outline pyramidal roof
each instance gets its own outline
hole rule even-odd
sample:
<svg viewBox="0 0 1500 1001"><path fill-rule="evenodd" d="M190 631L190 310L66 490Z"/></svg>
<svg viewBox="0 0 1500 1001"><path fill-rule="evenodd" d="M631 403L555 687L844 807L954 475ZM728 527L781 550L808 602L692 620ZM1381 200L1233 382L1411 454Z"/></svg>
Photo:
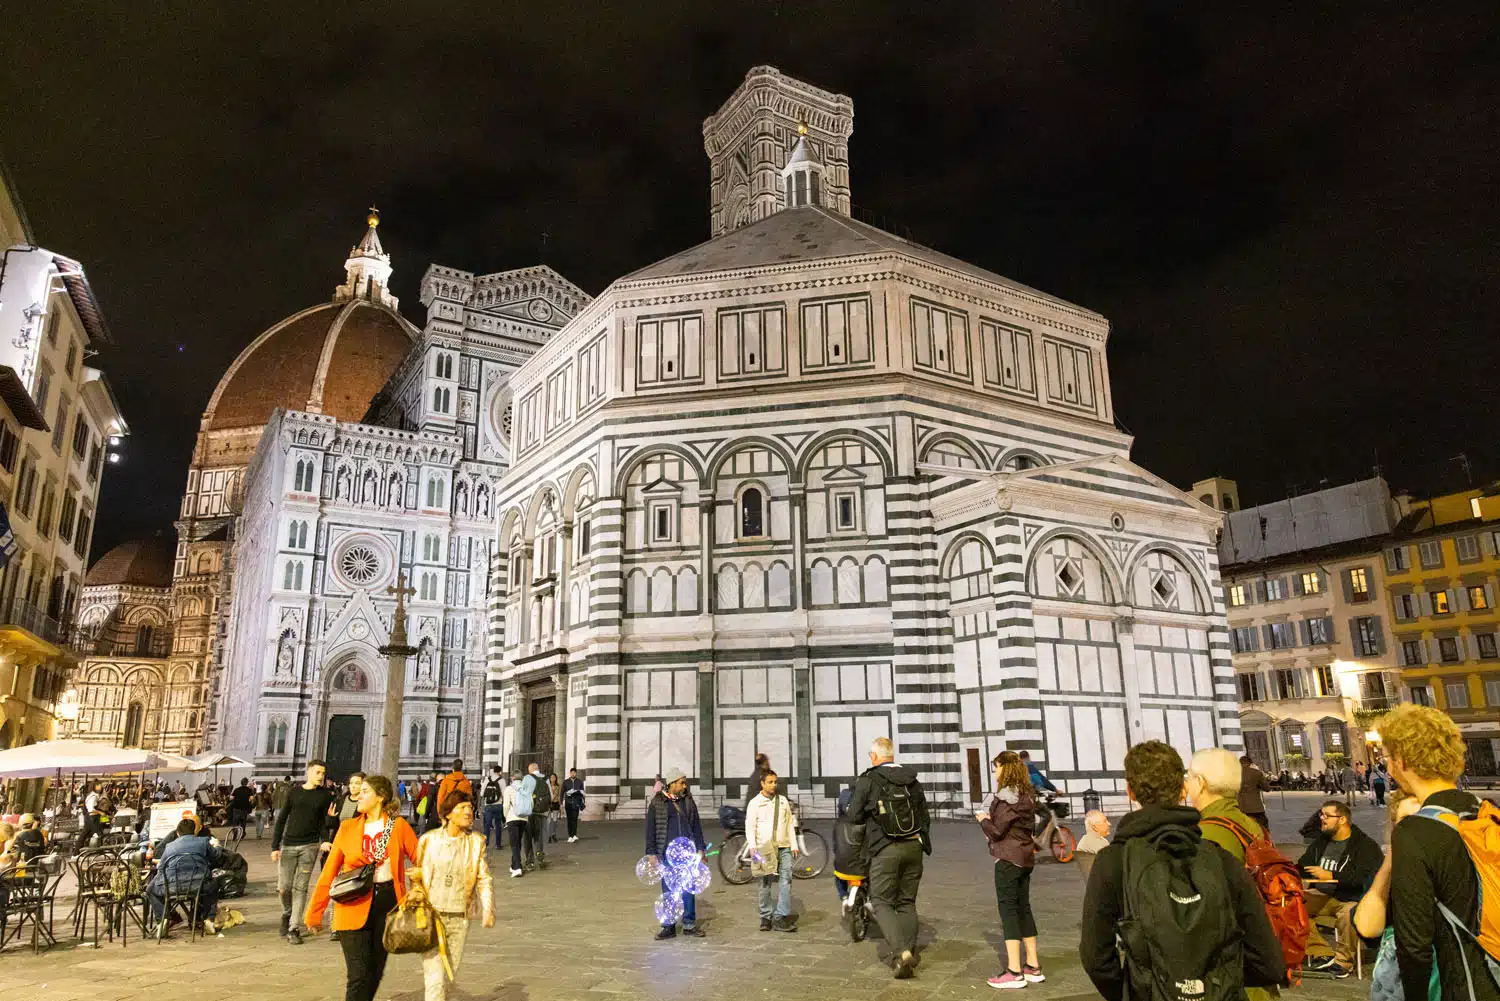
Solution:
<svg viewBox="0 0 1500 1001"><path fill-rule="evenodd" d="M795 263L807 263L882 253L892 253L970 276L982 282L1022 292L1095 316L1093 311L846 216L813 205L779 210L766 218L691 247L623 277L620 282L634 282Z"/></svg>

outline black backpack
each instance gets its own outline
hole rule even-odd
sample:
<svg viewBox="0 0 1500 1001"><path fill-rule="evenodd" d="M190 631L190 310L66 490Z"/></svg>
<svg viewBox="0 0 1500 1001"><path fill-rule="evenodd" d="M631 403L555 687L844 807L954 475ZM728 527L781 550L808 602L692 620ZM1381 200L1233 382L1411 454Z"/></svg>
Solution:
<svg viewBox="0 0 1500 1001"><path fill-rule="evenodd" d="M925 801L917 784L903 785L891 782L884 777L877 767L869 770L875 801L871 806L871 815L887 837L893 840L908 840L920 836L929 824Z"/></svg>
<svg viewBox="0 0 1500 1001"><path fill-rule="evenodd" d="M545 813L550 810L552 802L550 786L546 775L539 771L535 777L536 781L533 796L532 814L537 815Z"/></svg>
<svg viewBox="0 0 1500 1001"><path fill-rule="evenodd" d="M493 805L500 802L502 798L502 790L500 781L494 778L490 778L485 781L482 792L483 802L487 805Z"/></svg>
<svg viewBox="0 0 1500 1001"><path fill-rule="evenodd" d="M1216 850L1198 842L1193 831L1168 829L1151 838L1132 838L1124 843L1124 910L1116 929L1133 1001L1236 1001L1243 998L1243 943L1228 889L1228 873Z"/></svg>

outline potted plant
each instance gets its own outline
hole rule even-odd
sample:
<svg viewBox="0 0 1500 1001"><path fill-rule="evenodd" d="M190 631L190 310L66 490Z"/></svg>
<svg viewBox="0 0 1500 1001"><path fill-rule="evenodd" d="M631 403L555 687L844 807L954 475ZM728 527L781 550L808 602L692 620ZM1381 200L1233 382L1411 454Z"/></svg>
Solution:
<svg viewBox="0 0 1500 1001"><path fill-rule="evenodd" d="M1283 756L1283 764L1288 771L1294 774L1301 771L1305 774L1309 759L1306 755L1300 752L1291 752Z"/></svg>
<svg viewBox="0 0 1500 1001"><path fill-rule="evenodd" d="M1327 770L1334 773L1341 772L1344 767L1348 764L1349 760L1348 755L1342 752L1329 752L1324 754L1324 760Z"/></svg>

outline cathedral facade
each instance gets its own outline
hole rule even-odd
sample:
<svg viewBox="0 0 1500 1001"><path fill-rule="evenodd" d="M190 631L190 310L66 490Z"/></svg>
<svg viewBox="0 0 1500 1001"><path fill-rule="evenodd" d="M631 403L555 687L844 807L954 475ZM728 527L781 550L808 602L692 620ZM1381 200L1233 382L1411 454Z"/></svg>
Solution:
<svg viewBox="0 0 1500 1001"><path fill-rule="evenodd" d="M1133 742L1160 737L1187 755L1201 746L1241 747L1215 553L1218 514L1130 461L1131 438L1115 426L1103 316L851 219L847 150L853 102L759 67L703 129L711 167L711 240L615 281L509 378L514 408L511 467L498 488L498 534L492 583L484 759L516 763L536 756L584 773L591 804L638 812L657 776L681 767L706 796L743 797L756 752L765 752L809 808L822 811L862 769L871 739L889 735L943 805L979 800L990 783L988 761L1003 748L1028 749L1063 789L1123 795L1123 754Z"/></svg>

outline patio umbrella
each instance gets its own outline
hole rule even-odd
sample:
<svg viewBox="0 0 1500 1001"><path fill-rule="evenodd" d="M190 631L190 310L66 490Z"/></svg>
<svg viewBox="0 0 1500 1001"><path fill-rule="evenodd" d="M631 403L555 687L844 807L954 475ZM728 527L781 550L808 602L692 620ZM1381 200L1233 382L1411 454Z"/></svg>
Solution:
<svg viewBox="0 0 1500 1001"><path fill-rule="evenodd" d="M112 774L131 771L145 771L159 766L162 757L154 752L137 748L121 748L97 742L69 739L59 739L0 751L0 778L33 778L59 776L65 772L73 774Z"/></svg>
<svg viewBox="0 0 1500 1001"><path fill-rule="evenodd" d="M193 757L194 766L191 770L205 771L217 768L223 768L227 770L248 769L254 769L254 764L231 754L222 752L208 751Z"/></svg>

